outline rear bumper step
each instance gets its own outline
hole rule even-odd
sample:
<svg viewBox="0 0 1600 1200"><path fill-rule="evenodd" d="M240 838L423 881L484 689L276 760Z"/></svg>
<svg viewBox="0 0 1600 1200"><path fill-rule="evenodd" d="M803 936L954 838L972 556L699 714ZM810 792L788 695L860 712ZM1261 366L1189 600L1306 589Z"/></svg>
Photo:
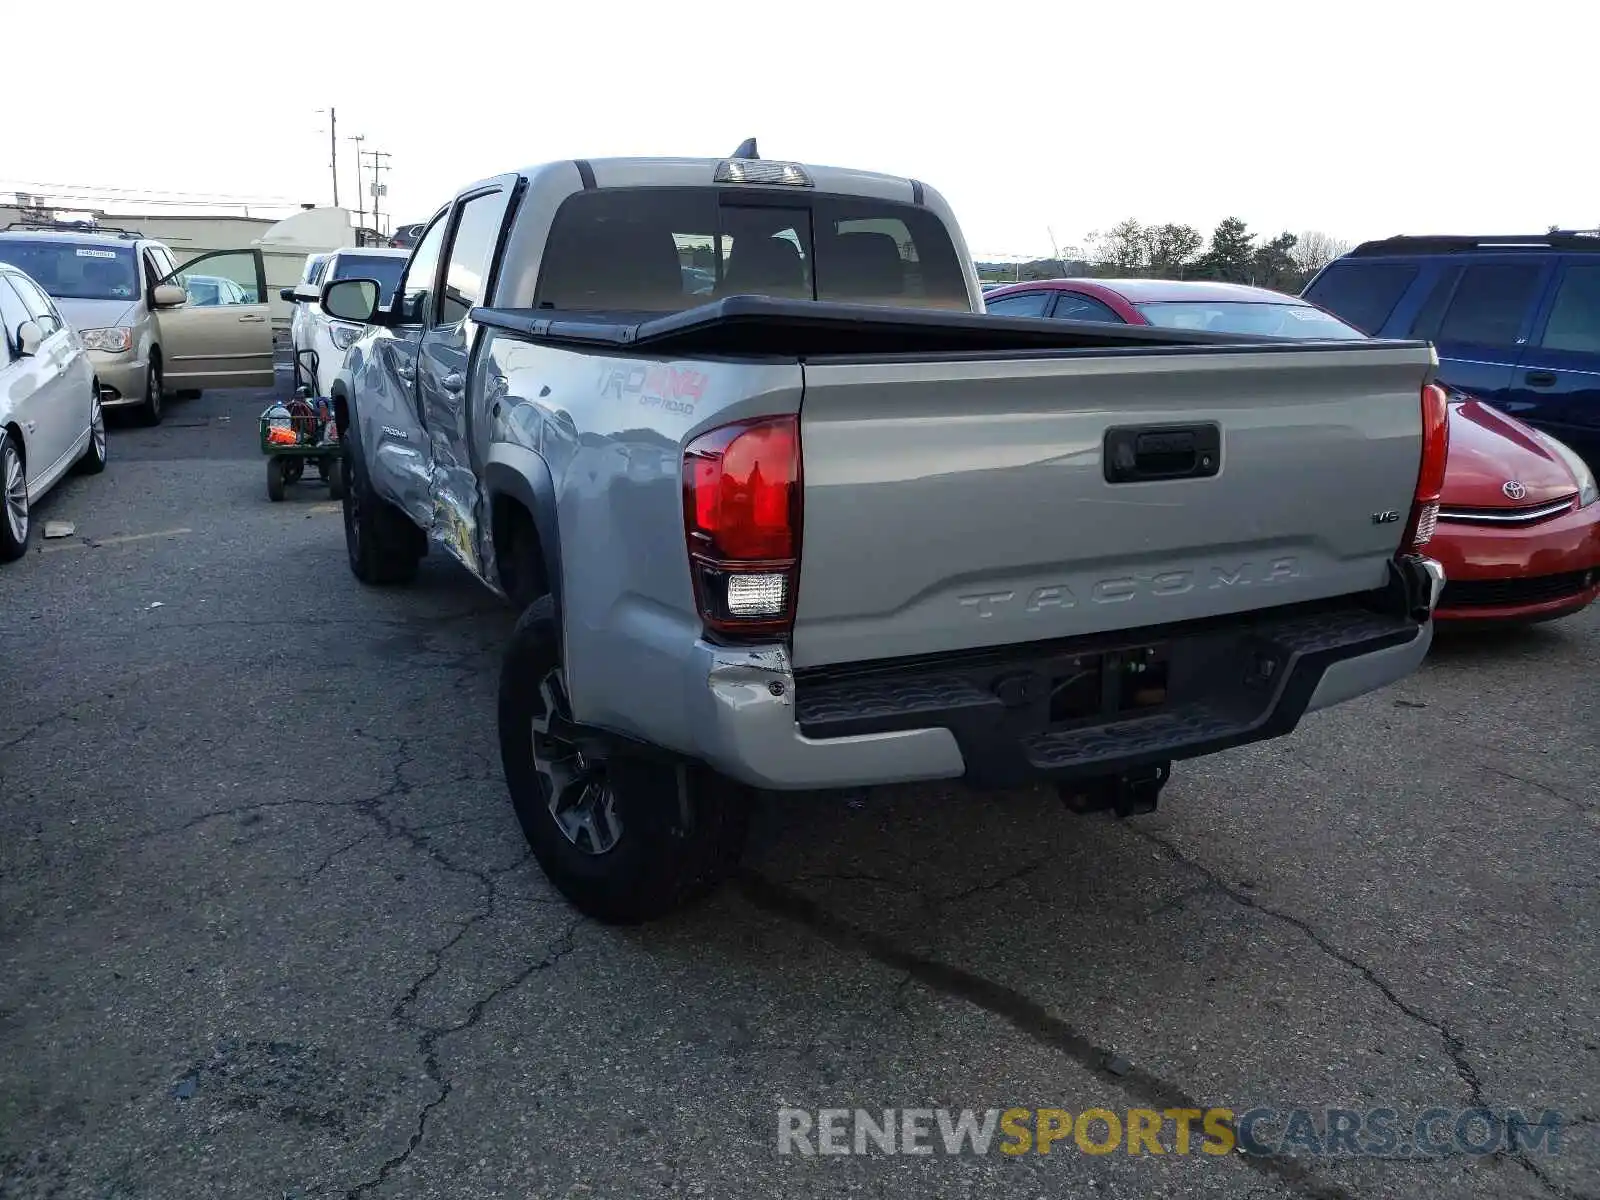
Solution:
<svg viewBox="0 0 1600 1200"><path fill-rule="evenodd" d="M1389 664L1368 682L1377 687L1412 670L1426 650L1429 626L1417 619L1419 605L1392 603L1413 589L1403 585L1377 597L1352 598L1346 603L1141 630L1121 635L1024 646L943 658L936 662L891 661L796 674L794 711L803 737L818 740L934 728L947 729L959 747L969 784L1004 788L1030 781L1114 774L1197 756L1290 732L1310 708L1329 669L1369 655Z"/></svg>

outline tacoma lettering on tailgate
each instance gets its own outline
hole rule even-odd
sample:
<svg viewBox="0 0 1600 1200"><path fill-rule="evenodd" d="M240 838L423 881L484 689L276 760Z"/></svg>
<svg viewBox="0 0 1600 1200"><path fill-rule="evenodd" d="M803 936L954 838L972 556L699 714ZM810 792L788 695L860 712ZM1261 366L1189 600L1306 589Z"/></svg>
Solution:
<svg viewBox="0 0 1600 1200"><path fill-rule="evenodd" d="M1230 567L1213 566L1199 570L1184 569L1161 572L1146 576L1120 576L1098 581L1080 589L1087 602L1097 604L1122 603L1140 596L1162 597L1182 595L1193 591L1279 583L1300 577L1302 573L1297 557L1284 557L1271 560L1262 567L1247 561ZM1021 610L1030 614L1048 610L1077 607L1081 595L1066 583L1036 587L1020 597ZM1019 593L1013 590L958 596L958 602L981 619L989 618L999 611L1013 609L1019 603Z"/></svg>

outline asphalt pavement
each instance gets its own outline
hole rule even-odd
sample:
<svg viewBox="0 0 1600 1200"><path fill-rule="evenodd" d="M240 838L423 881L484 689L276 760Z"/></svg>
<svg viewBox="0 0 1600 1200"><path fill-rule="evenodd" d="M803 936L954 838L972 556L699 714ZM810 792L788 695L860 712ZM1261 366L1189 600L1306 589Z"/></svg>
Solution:
<svg viewBox="0 0 1600 1200"><path fill-rule="evenodd" d="M62 485L37 514L77 526L0 573L0 1198L475 1197L1576 1197L1600 1195L1600 928L1597 924L1600 612L1500 637L1448 638L1419 674L1384 692L1310 718L1292 737L1179 766L1157 814L1125 820L1071 816L1045 788L980 798L946 786L762 799L744 876L703 905L644 929L616 931L576 918L529 860L499 774L493 701L498 654L515 616L437 553L409 590L365 590L347 572L337 506L314 484L270 504L253 425L267 394L219 392L173 406L159 429L111 428L109 471ZM780 1154L780 1110L988 1109L1290 1109L1420 1112L1491 1108L1563 1114L1559 1147L1415 1158L1277 1153L1085 1153L1069 1135L1048 1153Z"/></svg>

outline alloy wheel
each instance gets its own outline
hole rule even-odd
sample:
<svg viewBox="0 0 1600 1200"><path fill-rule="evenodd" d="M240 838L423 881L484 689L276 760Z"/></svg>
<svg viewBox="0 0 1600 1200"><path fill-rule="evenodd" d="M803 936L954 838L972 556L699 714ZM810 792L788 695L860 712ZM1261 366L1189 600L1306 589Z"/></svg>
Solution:
<svg viewBox="0 0 1600 1200"><path fill-rule="evenodd" d="M539 688L543 711L531 719L534 764L545 791L549 813L566 839L582 852L596 857L614 849L622 837L622 824L615 810L615 793L607 775L605 760L586 754L577 746L561 668L553 668L545 677Z"/></svg>
<svg viewBox="0 0 1600 1200"><path fill-rule="evenodd" d="M4 478L4 499L5 515L12 540L19 545L25 541L29 522L29 508L26 475L21 458L13 446L7 445L4 452L4 461L0 465Z"/></svg>

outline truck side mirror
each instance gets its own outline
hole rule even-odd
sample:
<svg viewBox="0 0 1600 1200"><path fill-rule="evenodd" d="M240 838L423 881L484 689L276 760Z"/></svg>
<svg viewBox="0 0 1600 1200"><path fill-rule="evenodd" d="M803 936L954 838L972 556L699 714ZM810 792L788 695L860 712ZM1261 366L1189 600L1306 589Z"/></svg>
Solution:
<svg viewBox="0 0 1600 1200"><path fill-rule="evenodd" d="M377 313L381 287L376 281L368 279L345 279L328 283L323 289L321 295L321 305L328 314L339 319L366 324L373 323Z"/></svg>

